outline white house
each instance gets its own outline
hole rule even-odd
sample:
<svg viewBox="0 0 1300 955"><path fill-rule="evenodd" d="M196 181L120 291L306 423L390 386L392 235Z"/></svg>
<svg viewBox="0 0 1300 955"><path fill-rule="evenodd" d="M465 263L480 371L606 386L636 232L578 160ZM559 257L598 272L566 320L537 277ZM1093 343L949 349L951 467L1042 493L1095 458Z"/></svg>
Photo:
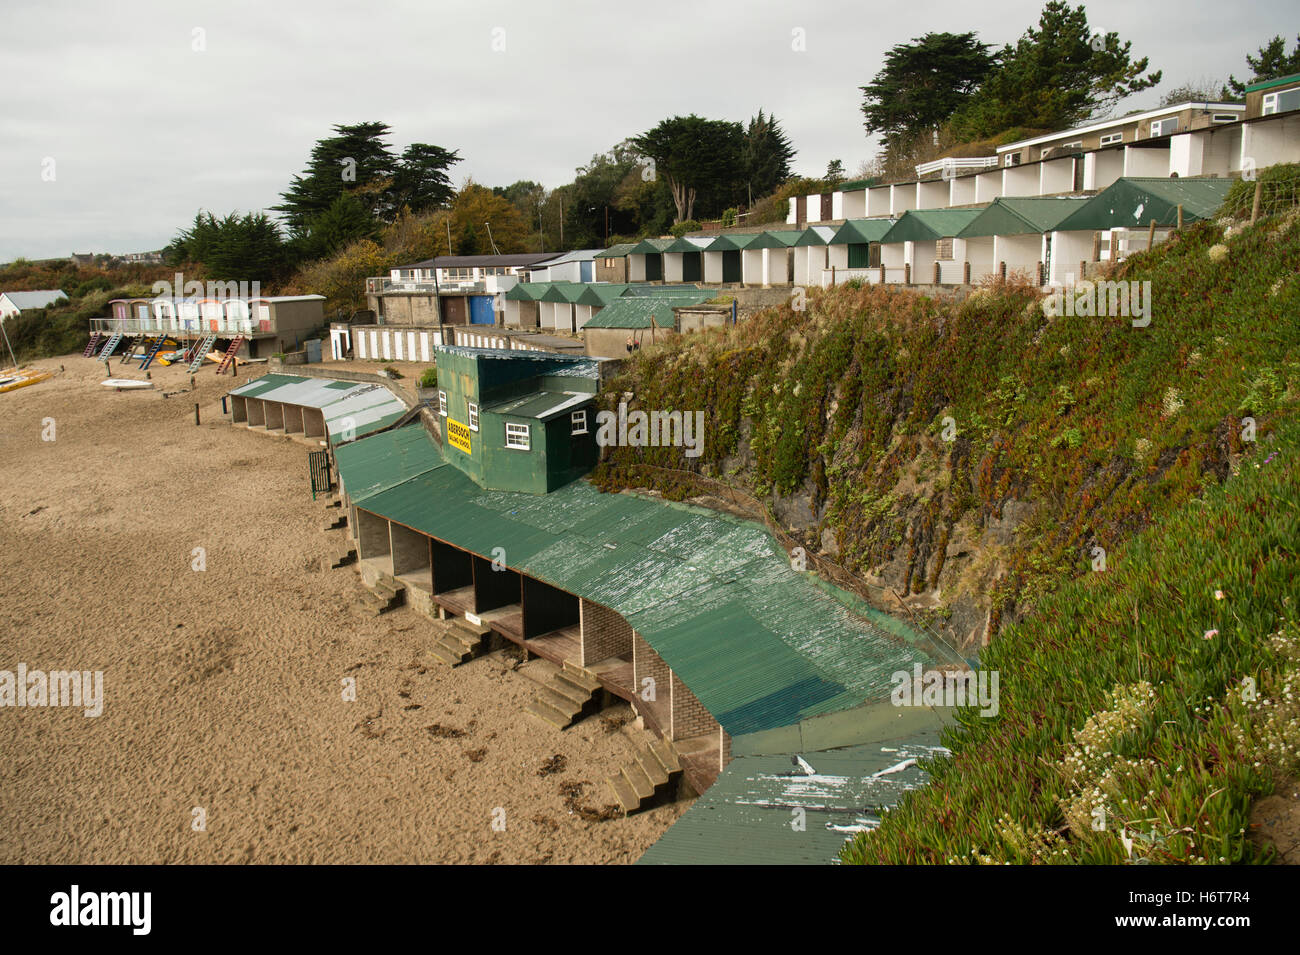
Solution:
<svg viewBox="0 0 1300 955"><path fill-rule="evenodd" d="M18 291L0 293L0 320L5 320L19 315L26 310L37 310L49 307L59 300L69 298L62 290L52 290Z"/></svg>

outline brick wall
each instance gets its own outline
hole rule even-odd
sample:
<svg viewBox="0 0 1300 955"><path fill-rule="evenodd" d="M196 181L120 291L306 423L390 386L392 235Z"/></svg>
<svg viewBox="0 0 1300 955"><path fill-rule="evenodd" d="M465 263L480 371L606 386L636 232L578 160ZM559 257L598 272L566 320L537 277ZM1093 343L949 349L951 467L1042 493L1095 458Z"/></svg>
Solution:
<svg viewBox="0 0 1300 955"><path fill-rule="evenodd" d="M588 666L612 656L623 656L633 652L633 631L629 624L617 613L597 603L580 599L580 615L582 638L582 666Z"/></svg>
<svg viewBox="0 0 1300 955"><path fill-rule="evenodd" d="M646 641L633 631L634 674L635 692L639 699L643 691L643 679L650 676L655 682L655 691L656 701L663 706L668 706L670 699L670 669Z"/></svg>
<svg viewBox="0 0 1300 955"><path fill-rule="evenodd" d="M676 675L671 674L671 739L677 740L709 734L717 732L718 724L689 689Z"/></svg>
<svg viewBox="0 0 1300 955"><path fill-rule="evenodd" d="M614 265L607 267L604 264L607 260L599 257L595 259L594 274L594 281L600 282L627 283L627 257L621 257L610 260Z"/></svg>

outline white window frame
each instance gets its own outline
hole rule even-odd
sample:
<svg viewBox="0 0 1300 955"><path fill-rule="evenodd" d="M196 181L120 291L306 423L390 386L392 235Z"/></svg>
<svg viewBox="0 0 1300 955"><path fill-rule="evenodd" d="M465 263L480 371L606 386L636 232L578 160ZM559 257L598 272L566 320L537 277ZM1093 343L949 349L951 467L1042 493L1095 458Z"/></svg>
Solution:
<svg viewBox="0 0 1300 955"><path fill-rule="evenodd" d="M1065 149L1081 149L1083 145L1082 139L1077 141L1074 141L1063 144L1060 148Z"/></svg>
<svg viewBox="0 0 1300 955"><path fill-rule="evenodd" d="M1238 121L1238 115L1234 113L1213 113L1210 120L1214 123L1226 123Z"/></svg>
<svg viewBox="0 0 1300 955"><path fill-rule="evenodd" d="M529 425L507 422L505 426L505 448L526 451L531 451L531 429ZM522 436L522 443L518 442Z"/></svg>
<svg viewBox="0 0 1300 955"><path fill-rule="evenodd" d="M1294 87L1289 89L1273 91L1264 95L1261 106L1261 115L1270 115L1278 113L1279 100L1282 95L1293 93L1300 93L1300 87Z"/></svg>
<svg viewBox="0 0 1300 955"><path fill-rule="evenodd" d="M1011 167L1021 165L1021 157L1019 151L1006 154L1004 162L1004 167Z"/></svg>
<svg viewBox="0 0 1300 955"><path fill-rule="evenodd" d="M468 425L471 431L479 432L479 409L476 403L469 401L467 404L467 409Z"/></svg>
<svg viewBox="0 0 1300 955"><path fill-rule="evenodd" d="M1106 146L1124 142L1124 136L1123 131L1105 135L1099 137L1099 146Z"/></svg>
<svg viewBox="0 0 1300 955"><path fill-rule="evenodd" d="M1178 117L1174 116L1154 121L1150 124L1150 136L1153 138L1160 136L1167 135L1178 131ZM1173 126L1172 129L1166 130L1165 125L1172 122Z"/></svg>
<svg viewBox="0 0 1300 955"><path fill-rule="evenodd" d="M571 413L571 435L588 434L587 409L581 409Z"/></svg>
<svg viewBox="0 0 1300 955"><path fill-rule="evenodd" d="M447 395L444 390L438 390L439 408L439 414L443 417L448 417L448 404Z"/></svg>

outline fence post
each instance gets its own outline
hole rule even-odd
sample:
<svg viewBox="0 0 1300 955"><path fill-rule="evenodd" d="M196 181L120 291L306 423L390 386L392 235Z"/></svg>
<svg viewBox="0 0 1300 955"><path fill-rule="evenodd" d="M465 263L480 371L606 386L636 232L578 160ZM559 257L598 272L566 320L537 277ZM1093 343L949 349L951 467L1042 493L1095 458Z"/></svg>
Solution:
<svg viewBox="0 0 1300 955"><path fill-rule="evenodd" d="M1092 262L1100 262L1100 251L1101 235L1099 231L1094 233L1093 240L1093 245Z"/></svg>
<svg viewBox="0 0 1300 955"><path fill-rule="evenodd" d="M998 269L999 280L1005 283L1007 276L1007 266L1005 261L1000 261Z"/></svg>
<svg viewBox="0 0 1300 955"><path fill-rule="evenodd" d="M882 285L886 283L886 268L882 263L879 267L880 283Z"/></svg>
<svg viewBox="0 0 1300 955"><path fill-rule="evenodd" d="M905 263L904 268L904 285L911 285L911 268L910 263Z"/></svg>
<svg viewBox="0 0 1300 955"><path fill-rule="evenodd" d="M934 263L934 273L933 284L937 285L941 284L941 275L940 262L936 259Z"/></svg>
<svg viewBox="0 0 1300 955"><path fill-rule="evenodd" d="M1154 235L1156 223L1155 218L1150 220L1148 235L1147 251L1149 251L1153 248L1154 240Z"/></svg>
<svg viewBox="0 0 1300 955"><path fill-rule="evenodd" d="M1255 224L1259 216L1262 193L1262 180L1257 179L1255 185L1253 197L1251 217L1251 224Z"/></svg>
<svg viewBox="0 0 1300 955"><path fill-rule="evenodd" d="M965 260L963 267L963 284L967 285L971 284L971 266L969 260Z"/></svg>
<svg viewBox="0 0 1300 955"><path fill-rule="evenodd" d="M1079 266L1079 271L1078 275L1080 280L1086 279L1087 273L1087 266L1088 264L1086 260L1081 260Z"/></svg>
<svg viewBox="0 0 1300 955"><path fill-rule="evenodd" d="M1177 204L1177 228L1180 232L1183 228L1183 204Z"/></svg>

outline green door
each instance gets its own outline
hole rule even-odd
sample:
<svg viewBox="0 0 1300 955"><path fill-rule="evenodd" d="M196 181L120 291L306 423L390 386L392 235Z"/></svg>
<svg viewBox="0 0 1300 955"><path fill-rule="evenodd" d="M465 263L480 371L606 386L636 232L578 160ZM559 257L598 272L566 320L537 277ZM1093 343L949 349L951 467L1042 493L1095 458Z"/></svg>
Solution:
<svg viewBox="0 0 1300 955"><path fill-rule="evenodd" d="M848 246L848 267L853 269L868 268L870 265L870 249L868 243L850 243Z"/></svg>
<svg viewBox="0 0 1300 955"><path fill-rule="evenodd" d="M683 254L683 282L699 282L703 280L702 271L702 252L687 252Z"/></svg>
<svg viewBox="0 0 1300 955"><path fill-rule="evenodd" d="M663 272L662 255L657 253L647 254L645 258L646 281L661 281L663 277Z"/></svg>
<svg viewBox="0 0 1300 955"><path fill-rule="evenodd" d="M742 275L741 252L737 250L727 250L722 252L722 282L727 283L741 283Z"/></svg>

